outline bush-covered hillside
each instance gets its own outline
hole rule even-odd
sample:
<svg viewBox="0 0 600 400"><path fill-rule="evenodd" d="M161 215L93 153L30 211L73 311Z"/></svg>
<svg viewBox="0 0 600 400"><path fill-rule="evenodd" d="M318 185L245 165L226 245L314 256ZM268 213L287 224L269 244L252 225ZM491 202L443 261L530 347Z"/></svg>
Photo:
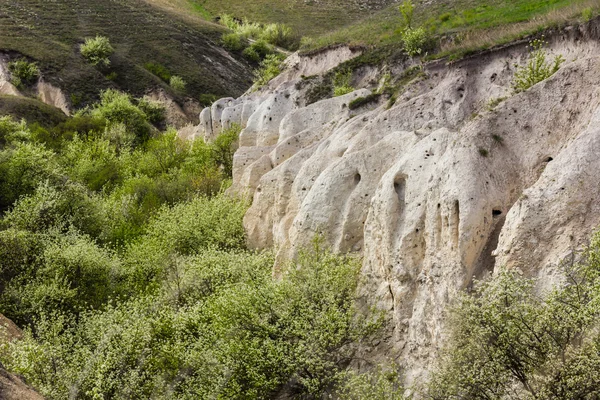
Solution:
<svg viewBox="0 0 600 400"><path fill-rule="evenodd" d="M199 18L187 17L173 10L140 0L72 0L58 1L17 0L2 2L0 9L0 52L16 59L23 56L30 60L37 61L44 79L65 91L76 108L97 99L98 90L108 88L118 88L139 97L151 88L162 88L183 102L185 96L197 100L203 95L228 96L241 94L251 84L252 68L242 57L229 54L221 48L220 39L224 28ZM88 38L95 38L98 34L107 37L115 50L108 67L90 65L80 53L79 46ZM160 66L171 75L182 77L187 84L184 93L173 90L166 81L151 68L151 64Z"/></svg>
<svg viewBox="0 0 600 400"><path fill-rule="evenodd" d="M354 299L360 265L359 259L329 254L317 240L278 280L272 276L273 253L246 250L242 219L248 204L223 194L231 175L231 162L240 128L234 127L222 133L213 144L182 141L173 130L159 131L164 111L156 104L113 90L103 91L99 102L67 119L42 125L0 116L0 311L25 329L25 338L11 343L0 341L0 359L6 368L21 375L49 399L156 399L272 398L280 392L311 399L335 391L356 392L352 384L364 379L341 372L354 358L356 344L380 326L377 314L369 320L356 313ZM395 374L385 377L384 393L399 393Z"/></svg>

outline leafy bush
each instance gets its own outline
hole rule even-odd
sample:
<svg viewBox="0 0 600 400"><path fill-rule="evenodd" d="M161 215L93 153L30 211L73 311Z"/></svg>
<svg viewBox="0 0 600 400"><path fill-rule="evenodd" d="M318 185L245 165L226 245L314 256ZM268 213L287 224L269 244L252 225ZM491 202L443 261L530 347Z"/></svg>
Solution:
<svg viewBox="0 0 600 400"><path fill-rule="evenodd" d="M21 196L31 194L42 183L46 181L56 184L61 180L62 172L60 167L53 152L48 150L42 145L31 143L17 143L10 147L0 152L0 210L4 210Z"/></svg>
<svg viewBox="0 0 600 400"><path fill-rule="evenodd" d="M76 325L67 317L54 314L40 315L36 332L27 332L23 341L6 344L9 355L2 360L7 367L23 375L50 398L63 398L69 393L76 398L86 398L92 395L115 398L144 398L161 395L171 398L269 398L285 385L297 396L317 398L326 393L336 381L340 368L355 352L348 343L372 331L379 324L355 317L353 306L359 263L355 260L332 255L317 249L304 254L281 280L272 279L270 271L273 259L270 253L227 252L207 249L196 255L174 259L154 294L107 306L104 311L82 312Z"/></svg>
<svg viewBox="0 0 600 400"><path fill-rule="evenodd" d="M137 100L137 106L146 116L147 121L154 125L161 125L165 121L166 115L166 108L159 102L151 100L146 97Z"/></svg>
<svg viewBox="0 0 600 400"><path fill-rule="evenodd" d="M355 91L355 88L351 86L352 72L348 71L344 72L340 71L335 74L333 81L334 88L333 89L335 97L341 96Z"/></svg>
<svg viewBox="0 0 600 400"><path fill-rule="evenodd" d="M241 126L234 124L220 133L212 144L213 156L216 163L221 166L225 175L230 178L232 177L233 161L233 156L238 146L238 141L241 130Z"/></svg>
<svg viewBox="0 0 600 400"><path fill-rule="evenodd" d="M170 71L164 66L158 63L150 62L145 64L144 63L144 68L161 79L163 81L168 83L170 80L172 75Z"/></svg>
<svg viewBox="0 0 600 400"><path fill-rule="evenodd" d="M40 74L38 66L34 63L31 63L24 59L13 61L8 63L8 69L11 74L11 83L18 88L22 88L26 86L30 85L35 82L38 78Z"/></svg>
<svg viewBox="0 0 600 400"><path fill-rule="evenodd" d="M294 36L291 28L283 24L275 23L264 25L250 21L246 19L242 21L237 20L229 15L225 14L220 16L220 23L230 29L232 33L224 34L222 38L225 47L233 51L237 51L244 47L243 42L244 39L253 39L256 41L262 41L270 45L291 49L296 49L299 44L298 38ZM258 49L254 49L253 53L259 53Z"/></svg>
<svg viewBox="0 0 600 400"><path fill-rule="evenodd" d="M348 104L348 109L352 110L356 109L368 104L375 102L377 102L381 96L381 95L377 93L374 93L364 97L359 97L353 100Z"/></svg>
<svg viewBox="0 0 600 400"><path fill-rule="evenodd" d="M215 101L219 99L219 96L212 94L201 94L199 97L199 102L201 106L207 107L211 106Z"/></svg>
<svg viewBox="0 0 600 400"><path fill-rule="evenodd" d="M544 49L545 41L538 39L534 39L530 44L531 51L529 56L529 60L525 66L518 67L515 73L513 83L513 90L517 93L524 91L536 84L548 78L558 71L560 65L564 62L564 58L560 55L556 57L552 63L547 60L548 55Z"/></svg>
<svg viewBox="0 0 600 400"><path fill-rule="evenodd" d="M150 137L151 128L147 121L147 116L140 108L133 103L131 97L126 94L113 89L109 89L101 93L100 103L95 105L91 111L91 116L104 119L113 127L117 124L122 124L125 134L133 134L138 145L144 142Z"/></svg>
<svg viewBox="0 0 600 400"><path fill-rule="evenodd" d="M184 91L187 85L187 83L180 76L172 75L169 81L169 84L175 91L182 92Z"/></svg>
<svg viewBox="0 0 600 400"><path fill-rule="evenodd" d="M374 400L404 400L404 389L401 384L401 377L399 371L394 369L385 370L380 366L367 373L359 374L354 371L346 371L340 374L338 378L340 382L337 386L336 394L337 398L347 400L361 400L365 399Z"/></svg>
<svg viewBox="0 0 600 400"><path fill-rule="evenodd" d="M582 262L577 264L569 262L564 265L565 280L543 297L536 295L534 289L535 281L523 277L515 270L503 270L490 281L480 283L474 296L463 295L454 310L450 324L452 331L446 358L442 366L433 378L429 394L432 399L465 398L592 398L599 396L600 380L598 375L587 371L596 371L600 364L600 338L597 328L597 322L600 315L600 290L600 235L596 234L588 250L584 253Z"/></svg>
<svg viewBox="0 0 600 400"><path fill-rule="evenodd" d="M253 88L257 89L267 84L271 80L277 76L281 73L281 69L282 57L274 54L269 54L261 63L259 69L254 71L255 78Z"/></svg>
<svg viewBox="0 0 600 400"><path fill-rule="evenodd" d="M248 59L255 62L259 62L264 59L268 56L273 54L274 50L270 44L263 40L257 40L248 47L243 51L243 55ZM282 58L282 56L276 55L277 58Z"/></svg>
<svg viewBox="0 0 600 400"><path fill-rule="evenodd" d="M267 25L263 27L262 31L259 35L259 39L264 40L268 43L277 46L284 48L292 48L297 45L297 40L293 36L292 29L286 25L277 23L273 23Z"/></svg>
<svg viewBox="0 0 600 400"><path fill-rule="evenodd" d="M414 12L414 5L411 0L404 0L402 4L399 6L399 10L402 16L404 25L405 27L406 28L410 30L412 27L412 23Z"/></svg>
<svg viewBox="0 0 600 400"><path fill-rule="evenodd" d="M223 25L229 29L233 31L235 31L239 26L239 22L235 20L235 19L232 15L226 14L221 14L219 17L219 21L221 25Z"/></svg>
<svg viewBox="0 0 600 400"><path fill-rule="evenodd" d="M241 35L237 33L230 33L222 35L222 40L223 46L227 49L231 51L239 51L245 48L246 44L243 39Z"/></svg>
<svg viewBox="0 0 600 400"><path fill-rule="evenodd" d="M83 57L91 64L95 66L100 65L105 67L110 65L110 61L109 57L114 53L114 49L110 43L109 38L98 35L94 38L90 38L86 39L84 44L81 45L80 50Z"/></svg>
<svg viewBox="0 0 600 400"><path fill-rule="evenodd" d="M417 28L406 28L402 33L401 37L405 51L408 56L413 57L422 54L424 47L428 40L428 36L426 30L422 27Z"/></svg>

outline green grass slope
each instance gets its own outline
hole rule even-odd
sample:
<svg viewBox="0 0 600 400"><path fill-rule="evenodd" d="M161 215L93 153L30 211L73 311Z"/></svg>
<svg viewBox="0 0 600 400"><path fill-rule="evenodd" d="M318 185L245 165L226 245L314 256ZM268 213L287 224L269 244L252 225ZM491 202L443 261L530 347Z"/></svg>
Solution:
<svg viewBox="0 0 600 400"><path fill-rule="evenodd" d="M29 0L0 0L0 51L15 57L25 56L38 62L45 79L66 91L76 107L96 99L100 89L111 87L117 87L138 96L153 87L162 87L181 100L186 97L198 98L205 93L220 96L241 94L251 83L251 66L243 60L229 54L220 47L221 26L193 17L193 12L176 7L158 6L151 1L133 0L71 0L51 1ZM111 68L101 71L87 64L79 53L79 45L88 37L93 37L99 34L109 37L116 52L111 58ZM171 74L181 76L188 84L185 93L176 93L169 88L168 84L143 67L148 63L162 64Z"/></svg>
<svg viewBox="0 0 600 400"><path fill-rule="evenodd" d="M54 126L66 120L66 117L61 110L46 104L36 99L6 95L0 95L0 116L9 115L18 121L24 119L29 123L37 122L43 126Z"/></svg>
<svg viewBox="0 0 600 400"><path fill-rule="evenodd" d="M304 36L323 34L358 21L391 4L395 4L395 0L358 0L354 1L342 0L261 0L244 1L238 0L189 0L196 8L196 12L215 16L225 12L239 18L247 17L252 21L264 23L277 22L288 24L297 34ZM163 2L177 0L153 0Z"/></svg>
<svg viewBox="0 0 600 400"><path fill-rule="evenodd" d="M588 19L597 14L600 7L600 0L436 0L432 1L414 0L415 10L413 26L424 26L436 40L438 55L448 55L482 49L498 44L506 43L524 36L550 27ZM337 43L349 43L365 45L401 45L401 34L404 26L402 17L398 9L398 2L353 24L322 35L312 35L313 40L307 48L318 48Z"/></svg>

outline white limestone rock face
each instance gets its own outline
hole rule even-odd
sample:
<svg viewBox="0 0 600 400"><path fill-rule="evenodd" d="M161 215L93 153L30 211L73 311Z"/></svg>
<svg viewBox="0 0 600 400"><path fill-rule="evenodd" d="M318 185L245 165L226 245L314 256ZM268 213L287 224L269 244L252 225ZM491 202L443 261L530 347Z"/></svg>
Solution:
<svg viewBox="0 0 600 400"><path fill-rule="evenodd" d="M306 106L306 91L296 84L297 74L270 84L264 91L240 98L227 115L243 123L239 149L235 154L232 193L253 197L244 221L250 247L259 249L273 247L278 251L276 271L320 233L335 251L363 254L363 283L358 294L367 302L388 311L389 331L376 348L365 348L365 357L393 356L404 366L408 384L425 380L444 339L447 307L458 292L471 286L474 278L485 278L502 266L522 269L527 275L540 277L541 290L560 279L559 261L571 251L581 246L600 224L600 160L600 62L598 41L573 32L551 40L550 53L564 55L567 60L555 75L520 94L513 94L511 86L515 63L525 63L527 51L524 45L516 45L450 65L432 64L425 68L426 78L413 81L390 109L382 105L349 110L350 101L371 93L366 89ZM508 97L493 108L490 104L498 97ZM308 62L297 71L312 71Z"/></svg>

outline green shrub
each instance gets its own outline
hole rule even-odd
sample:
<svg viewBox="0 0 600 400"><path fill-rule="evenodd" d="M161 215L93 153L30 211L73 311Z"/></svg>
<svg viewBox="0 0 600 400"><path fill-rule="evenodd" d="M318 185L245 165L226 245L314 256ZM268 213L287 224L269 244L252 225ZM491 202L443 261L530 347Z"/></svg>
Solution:
<svg viewBox="0 0 600 400"><path fill-rule="evenodd" d="M259 62L264 59L268 56L273 54L274 50L272 46L263 40L257 40L248 47L243 51L243 55L248 59L255 62ZM281 58L281 56L277 55L278 58Z"/></svg>
<svg viewBox="0 0 600 400"><path fill-rule="evenodd" d="M182 92L184 91L187 85L187 83L180 76L172 75L169 81L169 84L175 91Z"/></svg>
<svg viewBox="0 0 600 400"><path fill-rule="evenodd" d="M66 231L72 227L95 238L100 238L106 219L98 198L89 193L86 188L76 183L68 182L60 191L46 183L39 185L33 194L21 197L3 219L3 224L14 229L25 230L38 233Z"/></svg>
<svg viewBox="0 0 600 400"><path fill-rule="evenodd" d="M281 72L282 57L278 55L274 54L270 54L261 62L259 70L258 68L254 73L255 77L253 87L255 90L267 84L271 80L280 74Z"/></svg>
<svg viewBox="0 0 600 400"><path fill-rule="evenodd" d="M293 46L295 40L292 35L292 29L284 24L273 23L265 26L263 28L259 35L259 39L265 40L267 43L284 48L289 48Z"/></svg>
<svg viewBox="0 0 600 400"><path fill-rule="evenodd" d="M140 110L143 111L146 116L147 121L154 125L160 125L165 122L166 114L166 109L164 105L157 101L153 101L146 97L137 100L137 105Z"/></svg>
<svg viewBox="0 0 600 400"><path fill-rule="evenodd" d="M588 22L589 21L594 17L594 13L592 9L593 8L587 8L582 11L582 18L584 22Z"/></svg>
<svg viewBox="0 0 600 400"><path fill-rule="evenodd" d="M411 0L404 0L402 4L399 6L399 10L402 16L404 27L411 31L414 12L414 5Z"/></svg>
<svg viewBox="0 0 600 400"><path fill-rule="evenodd" d="M529 60L525 66L518 67L515 73L513 83L513 90L517 93L524 91L536 84L548 78L558 71L560 65L564 62L564 58L560 55L556 57L552 63L547 60L548 55L544 49L545 42L541 39L534 39L530 44L531 51L529 55Z"/></svg>
<svg viewBox="0 0 600 400"><path fill-rule="evenodd" d="M164 66L158 63L150 62L145 64L144 63L144 68L165 82L169 82L171 78L172 75L170 71Z"/></svg>
<svg viewBox="0 0 600 400"><path fill-rule="evenodd" d="M215 101L219 99L219 96L212 94L201 94L199 97L199 101L200 105L204 107L208 107L212 105Z"/></svg>
<svg viewBox="0 0 600 400"><path fill-rule="evenodd" d="M234 17L228 14L221 14L219 17L219 22L226 27L233 31L234 31L239 27L239 23L236 21Z"/></svg>
<svg viewBox="0 0 600 400"><path fill-rule="evenodd" d="M23 88L32 84L37 80L40 74L38 66L34 63L31 63L24 59L13 61L8 63L8 69L11 74L11 82L18 88Z"/></svg>
<svg viewBox="0 0 600 400"><path fill-rule="evenodd" d="M108 138L100 138L80 139L76 137L70 142L69 142L63 152L63 163L70 178L84 184L90 189L94 191L99 191L113 187L122 181L123 177L121 163L118 157L118 148L119 144L116 144Z"/></svg>
<svg viewBox="0 0 600 400"><path fill-rule="evenodd" d="M301 398L321 398L336 381L340 366L355 353L348 343L372 331L378 325L356 317L353 306L360 262L318 250L305 253L281 280L271 278L272 255L268 253L229 252L207 249L193 256L173 259L154 295L106 305L104 311L82 312L76 325L67 317L48 313L40 314L35 335L28 331L24 339L7 345L2 364L24 376L50 398L64 398L77 382L77 398L85 398L93 393L106 398L148 398L158 394L174 398L269 398L286 384ZM62 260L53 264L66 265Z"/></svg>
<svg viewBox="0 0 600 400"><path fill-rule="evenodd" d="M90 38L86 39L84 44L81 45L80 50L83 57L91 64L95 66L101 65L106 67L110 65L110 61L109 57L114 53L114 49L110 43L109 39L103 36L98 35L94 38Z"/></svg>
<svg viewBox="0 0 600 400"><path fill-rule="evenodd" d="M109 122L108 133L110 133L112 128L118 130L114 125L121 124L125 131L124 134L131 134L135 138L136 144L144 143L150 136L151 128L147 121L147 116L140 108L133 103L131 97L126 94L113 89L109 89L101 93L100 103L96 104L91 111L91 116L103 119Z"/></svg>
<svg viewBox="0 0 600 400"><path fill-rule="evenodd" d="M15 121L12 116L0 116L0 150L9 143L20 141L27 141L31 137L31 133L24 120L19 122Z"/></svg>
<svg viewBox="0 0 600 400"><path fill-rule="evenodd" d="M534 280L525 278L517 271L503 269L491 280L479 283L473 295L461 295L450 320L451 334L444 361L432 380L428 398L438 399L459 398L594 398L599 395L600 381L598 374L585 371L596 371L600 364L600 338L597 328L597 322L600 315L600 236L596 233L589 248L584 252L582 262L577 264L565 263L562 268L566 279L542 297L536 294Z"/></svg>
<svg viewBox="0 0 600 400"><path fill-rule="evenodd" d="M20 197L26 195L32 194L37 187L43 182L47 181L54 185L61 181L62 173L60 166L57 161L54 153L48 150L42 145L31 143L17 143L13 147L3 150L0 154L0 210L4 210Z"/></svg>
<svg viewBox="0 0 600 400"><path fill-rule="evenodd" d="M375 102L377 102L381 96L381 95L377 93L374 93L364 97L359 97L353 100L348 104L348 109L352 110L356 109L368 104Z"/></svg>
<svg viewBox="0 0 600 400"><path fill-rule="evenodd" d="M355 91L355 88L351 86L352 72L348 71L344 72L340 71L335 74L333 81L333 91L335 97L341 96Z"/></svg>
<svg viewBox="0 0 600 400"><path fill-rule="evenodd" d="M242 37L237 33L230 33L222 35L222 40L223 46L227 49L231 51L239 51L245 48L246 44Z"/></svg>
<svg viewBox="0 0 600 400"><path fill-rule="evenodd" d="M213 158L218 165L221 166L225 175L230 178L232 177L233 161L233 156L238 146L238 141L241 130L241 126L234 124L233 125L219 134L211 146L213 151Z"/></svg>
<svg viewBox="0 0 600 400"><path fill-rule="evenodd" d="M366 399L373 400L404 400L404 388L402 387L399 370L392 369L386 370L381 367L378 367L366 373L359 374L352 370L341 373L338 377L339 382L335 394L339 399L350 400L362 400Z"/></svg>
<svg viewBox="0 0 600 400"><path fill-rule="evenodd" d="M428 40L428 36L426 30L422 27L417 28L406 28L402 33L401 38L404 46L404 50L408 56L413 57L421 55Z"/></svg>

